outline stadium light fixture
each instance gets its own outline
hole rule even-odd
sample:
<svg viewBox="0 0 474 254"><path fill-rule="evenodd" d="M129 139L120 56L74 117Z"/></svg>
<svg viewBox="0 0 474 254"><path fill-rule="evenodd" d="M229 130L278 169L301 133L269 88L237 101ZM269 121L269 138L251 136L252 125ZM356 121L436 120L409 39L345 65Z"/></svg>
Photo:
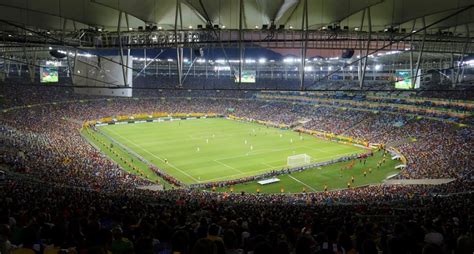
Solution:
<svg viewBox="0 0 474 254"><path fill-rule="evenodd" d="M328 69L330 72L332 70L332 66L329 66Z"/></svg>
<svg viewBox="0 0 474 254"><path fill-rule="evenodd" d="M292 57L283 59L283 62L286 63L293 63L294 62L294 58L290 58Z"/></svg>
<svg viewBox="0 0 474 254"><path fill-rule="evenodd" d="M291 25L290 24L289 29L293 29L293 26Z"/></svg>
<svg viewBox="0 0 474 254"><path fill-rule="evenodd" d="M266 63L266 59L265 58L261 58L257 61L261 64L262 64Z"/></svg>
<svg viewBox="0 0 474 254"><path fill-rule="evenodd" d="M309 72L313 71L313 67L311 66L305 66L304 69L306 71L311 71Z"/></svg>
<svg viewBox="0 0 474 254"><path fill-rule="evenodd" d="M225 63L225 60L223 59L218 59L214 62L219 63Z"/></svg>
<svg viewBox="0 0 474 254"><path fill-rule="evenodd" d="M194 27L191 25L190 24L188 28L191 29Z"/></svg>
<svg viewBox="0 0 474 254"><path fill-rule="evenodd" d="M260 27L257 25L254 27L257 29Z"/></svg>
<svg viewBox="0 0 474 254"><path fill-rule="evenodd" d="M222 29L225 29L227 27L224 25L222 25Z"/></svg>
<svg viewBox="0 0 474 254"><path fill-rule="evenodd" d="M231 70L230 66L215 66L214 69L216 71L229 71Z"/></svg>
<svg viewBox="0 0 474 254"><path fill-rule="evenodd" d="M379 64L375 65L375 70L377 70L377 71L381 69L383 67Z"/></svg>
<svg viewBox="0 0 474 254"><path fill-rule="evenodd" d="M353 70L353 66L350 66L349 69L351 72Z"/></svg>

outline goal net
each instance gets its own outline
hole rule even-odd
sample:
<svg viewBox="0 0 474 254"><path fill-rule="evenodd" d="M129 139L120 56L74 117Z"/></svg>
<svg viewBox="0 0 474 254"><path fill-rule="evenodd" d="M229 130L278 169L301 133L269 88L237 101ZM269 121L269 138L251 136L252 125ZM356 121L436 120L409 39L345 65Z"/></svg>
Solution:
<svg viewBox="0 0 474 254"><path fill-rule="evenodd" d="M305 154L301 154L297 155L289 156L287 159L287 165L291 167L300 166L305 165L310 163L311 159L311 158L309 155Z"/></svg>

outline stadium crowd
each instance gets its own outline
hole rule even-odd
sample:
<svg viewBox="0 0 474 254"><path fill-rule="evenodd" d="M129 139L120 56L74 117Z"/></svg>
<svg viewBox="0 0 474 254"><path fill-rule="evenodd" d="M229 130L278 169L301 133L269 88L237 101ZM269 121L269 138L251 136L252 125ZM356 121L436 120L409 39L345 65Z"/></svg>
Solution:
<svg viewBox="0 0 474 254"><path fill-rule="evenodd" d="M458 178L468 173L473 164L474 156L472 157L474 133L472 128L459 126L439 121L399 114L376 113L321 106L317 107L279 102L247 100L252 96L246 93L235 91L208 92L204 91L190 92L161 91L161 96L157 98L138 97L134 99L96 100L84 100L74 103L64 103L22 108L2 113L2 135L14 135L19 136L6 139L15 142L25 142L21 145L13 143L11 147L22 147L22 152L5 153L4 159L26 170L30 168L21 164L30 162L41 163L37 158L48 158L45 164L54 165L48 161L56 155L55 164L69 164L61 166L75 168L79 165L88 165L90 169L78 170L71 174L83 174L83 172L106 176L111 172L122 174L118 167L102 156L81 137L78 131L83 121L97 119L110 116L157 112L182 113L197 112L212 112L222 114L232 114L243 117L290 125L299 124L298 120L306 120L303 127L307 129L329 132L347 136L374 143L381 143L398 148L408 159L408 166L399 176L405 178L445 177ZM41 93L30 91L31 101L39 101L36 95ZM114 170L104 170L108 173L102 173L94 163ZM49 170L45 170L45 177L49 175ZM42 94L44 101L49 97ZM85 156L77 156L79 151ZM124 178L134 178L125 174ZM92 163L84 160L97 160ZM37 149L28 149L29 145ZM93 181L84 181L91 185ZM23 92L20 96L26 96ZM210 99L206 95L215 98Z"/></svg>
<svg viewBox="0 0 474 254"><path fill-rule="evenodd" d="M367 189L353 189L341 195L337 192L333 194L265 195L238 194L229 196L210 192L179 190L163 192L149 192L141 190L116 190L111 193L98 192L90 190L55 186L30 180L26 181L15 176L0 183L0 200L4 205L0 207L0 252L9 254L12 249L21 250L25 253L224 253L357 253L365 254L378 253L472 253L474 242L472 193L445 196L433 194L438 190L424 187L378 186Z"/></svg>
<svg viewBox="0 0 474 254"><path fill-rule="evenodd" d="M10 253L12 249L21 248L34 251L24 253L57 253L62 249L71 249L70 253L201 253L445 253L472 253L474 241L472 179L474 133L472 127L399 114L380 112L376 113L331 107L253 100L251 94L238 91L179 91L160 91L155 94L145 92L132 99L100 99L66 93L60 88L48 89L32 87L16 95L14 87L2 86L3 109L40 103L47 104L2 111L0 119L0 136L2 141L0 165L8 169L7 179L0 182L0 223L0 253ZM408 158L408 166L400 172L399 178L456 178L454 182L438 186L374 186L328 192L287 195L258 195L242 193L226 194L181 189L155 193L133 188L149 184L146 180L125 172L90 145L79 133L83 121L113 116L153 112L184 113L194 112L228 114L289 125L300 124L307 129L330 132L395 147ZM55 100L82 100L74 102L50 104ZM55 94L58 90L66 96Z"/></svg>

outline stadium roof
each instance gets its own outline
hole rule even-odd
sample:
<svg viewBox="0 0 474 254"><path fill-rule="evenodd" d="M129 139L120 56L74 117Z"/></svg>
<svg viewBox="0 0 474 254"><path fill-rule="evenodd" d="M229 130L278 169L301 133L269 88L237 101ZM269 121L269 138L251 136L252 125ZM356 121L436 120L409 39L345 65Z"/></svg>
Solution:
<svg viewBox="0 0 474 254"><path fill-rule="evenodd" d="M122 0L0 0L0 19L38 29L71 31L76 29L92 27L99 27L106 30L115 31L119 22L120 13L126 13L128 23L131 28L152 24L165 29L174 29L176 9L179 2L182 21L178 25L186 29L200 25L212 24L229 29L239 29L240 0L142 0L138 1ZM425 17L427 25L474 4L472 0L454 0L450 1L442 0L307 0L309 29L320 29L336 23L342 27L346 26L351 30L365 30L366 26L360 27L363 11L370 7L372 25L374 32L389 27L397 27L404 28L409 32L413 27L413 21L417 20L413 29L424 27L419 18ZM277 27L284 25L286 29L301 29L304 6L304 0L242 0L243 10L243 29L254 29L273 22ZM457 34L465 34L466 29L472 30L474 26L474 7L458 15L437 24L429 29L451 29ZM122 28L126 28L126 22L121 22ZM6 26L1 29L6 31Z"/></svg>

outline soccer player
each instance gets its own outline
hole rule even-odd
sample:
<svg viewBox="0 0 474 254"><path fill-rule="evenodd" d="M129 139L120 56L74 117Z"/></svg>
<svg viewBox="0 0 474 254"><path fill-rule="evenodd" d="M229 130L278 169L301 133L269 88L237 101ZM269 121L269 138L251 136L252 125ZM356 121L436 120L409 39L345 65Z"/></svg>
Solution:
<svg viewBox="0 0 474 254"><path fill-rule="evenodd" d="M164 161L167 165L168 161L165 157Z"/></svg>

